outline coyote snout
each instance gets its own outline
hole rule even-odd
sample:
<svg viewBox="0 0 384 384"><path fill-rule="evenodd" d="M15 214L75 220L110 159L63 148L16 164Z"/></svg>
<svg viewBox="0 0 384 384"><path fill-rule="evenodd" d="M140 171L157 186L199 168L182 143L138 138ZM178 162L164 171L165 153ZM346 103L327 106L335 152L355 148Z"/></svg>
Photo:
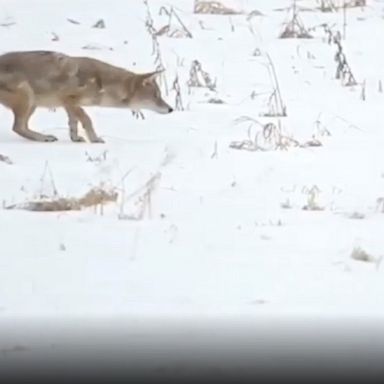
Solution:
<svg viewBox="0 0 384 384"><path fill-rule="evenodd" d="M173 108L168 105L162 98L160 90L156 82L156 78L160 72L154 72L146 75L142 75L144 79L136 90L132 98L131 103L131 108L136 109L147 109L161 114L165 114L173 112Z"/></svg>
<svg viewBox="0 0 384 384"><path fill-rule="evenodd" d="M86 57L74 57L51 51L29 51L25 52L11 52L0 56L0 103L13 111L14 115L13 131L26 138L37 141L56 141L56 137L39 133L29 128L29 120L36 108L41 107L53 108L58 107L63 107L67 113L71 141L80 142L85 140L78 133L78 122L82 124L88 138L92 142L104 142L96 135L91 119L82 107L87 106L94 106L120 108L128 108L134 110L147 109L162 114L171 113L174 109L163 100L156 78L160 72L137 74L95 59Z"/></svg>

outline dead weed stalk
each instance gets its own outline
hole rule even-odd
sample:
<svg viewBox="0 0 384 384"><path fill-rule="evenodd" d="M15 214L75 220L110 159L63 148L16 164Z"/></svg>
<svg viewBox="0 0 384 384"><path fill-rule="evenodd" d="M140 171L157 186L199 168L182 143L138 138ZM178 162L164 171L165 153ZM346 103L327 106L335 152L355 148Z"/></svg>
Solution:
<svg viewBox="0 0 384 384"><path fill-rule="evenodd" d="M193 38L192 34L185 25L173 7L168 8L164 6L159 9L159 15L165 15L169 18L167 24L162 27L156 32L156 36L166 36L172 38ZM176 21L177 27L172 28L173 23L174 25L174 20Z"/></svg>
<svg viewBox="0 0 384 384"><path fill-rule="evenodd" d="M156 67L156 70L161 72L159 76L160 86L163 86L166 95L168 95L169 91L165 74L165 67L162 56L160 45L158 39L158 32L154 26L154 22L150 8L147 0L142 0L146 8L146 16L145 25L148 32L151 36L152 40L152 54L155 58L154 63Z"/></svg>

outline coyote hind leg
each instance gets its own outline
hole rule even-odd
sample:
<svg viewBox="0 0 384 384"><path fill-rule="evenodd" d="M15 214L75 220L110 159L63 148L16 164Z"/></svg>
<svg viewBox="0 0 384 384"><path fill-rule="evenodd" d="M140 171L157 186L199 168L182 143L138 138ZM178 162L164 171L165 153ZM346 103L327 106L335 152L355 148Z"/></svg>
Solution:
<svg viewBox="0 0 384 384"><path fill-rule="evenodd" d="M50 142L57 141L56 137L52 135L45 135L38 132L32 130L28 128L28 121L30 117L33 113L36 107L33 107L28 110L18 108L13 110L14 114L14 120L13 131L21 136L25 138L33 141L46 142Z"/></svg>
<svg viewBox="0 0 384 384"><path fill-rule="evenodd" d="M52 135L46 135L29 129L28 124L30 118L36 108L34 105L34 95L32 89L26 82L23 82L18 85L16 89L10 92L11 96L9 105L14 114L14 118L13 131L23 137L30 140L42 142L52 142L58 139Z"/></svg>

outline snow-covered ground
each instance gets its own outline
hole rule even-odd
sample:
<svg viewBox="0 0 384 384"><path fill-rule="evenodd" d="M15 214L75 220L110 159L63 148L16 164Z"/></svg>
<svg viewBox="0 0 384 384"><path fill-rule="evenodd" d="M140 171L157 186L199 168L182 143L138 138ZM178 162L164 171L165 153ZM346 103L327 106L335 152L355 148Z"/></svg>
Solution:
<svg viewBox="0 0 384 384"><path fill-rule="evenodd" d="M102 211L93 209L65 212L33 212L22 210L0 210L0 315L1 319L49 316L64 318L110 316L127 319L162 315L203 317L212 315L277 316L285 314L337 316L362 315L377 318L384 314L384 267L379 263L384 253L384 213L384 124L381 119L384 99L378 84L384 80L384 31L383 26L384 2L368 0L367 7L348 10L347 38L341 41L358 85L346 88L336 79L335 46L327 44L325 31L319 27L312 32L314 39L277 39L285 21L289 20L288 0L241 0L223 3L245 11L244 15L193 15L193 0L173 1L152 0L148 3L157 30L167 23L167 16L158 14L161 6L173 6L193 38L158 37L169 90L163 97L174 106L176 94L171 85L178 74L185 110L164 116L145 111L145 120L135 119L129 110L89 108L97 132L105 139L105 144L73 143L69 140L64 111L38 110L31 120L32 129L57 135L60 141L46 144L27 141L11 132L12 114L1 106L0 154L8 156L13 163L0 162L0 198L4 207L29 201L40 195L80 196L96 185L118 189L119 201L104 206ZM0 4L0 24L11 24L0 28L1 51L42 49L95 57L137 72L152 71L156 66L151 37L144 25L148 12L142 1L108 0L7 0ZM278 118L261 116L268 111L268 99L273 89L267 66L267 53L273 61L288 116L279 119L283 133L303 143L316 138L323 146L293 147L283 150L249 151L230 148L230 144L248 139L249 122L236 123L236 119L246 116L263 124L278 123ZM310 9L299 13L306 28L327 23L342 32L343 13L323 13L314 9L318 2L307 0L298 4ZM191 61L197 60L217 84L216 91L187 87ZM134 220L143 205L143 187L154 174L158 176L142 219ZM368 261L354 260L351 252L359 247L369 254ZM247 20L247 13L256 9L264 14ZM105 21L105 29L91 28L100 18ZM211 98L222 99L222 104L208 103ZM366 99L360 99L364 80ZM253 136L259 128L255 124L250 130ZM175 21L170 28L180 28ZM87 45L98 49L82 49Z"/></svg>

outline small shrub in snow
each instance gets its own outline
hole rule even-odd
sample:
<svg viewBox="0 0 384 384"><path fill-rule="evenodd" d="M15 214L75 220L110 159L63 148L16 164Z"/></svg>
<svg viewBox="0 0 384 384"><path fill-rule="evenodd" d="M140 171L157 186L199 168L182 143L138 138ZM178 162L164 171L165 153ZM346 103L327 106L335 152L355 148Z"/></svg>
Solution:
<svg viewBox="0 0 384 384"><path fill-rule="evenodd" d="M188 81L187 84L189 87L203 87L207 88L212 91L216 91L216 78L213 82L210 76L207 72L203 70L201 63L197 60L193 60L191 64L190 72L190 76Z"/></svg>

